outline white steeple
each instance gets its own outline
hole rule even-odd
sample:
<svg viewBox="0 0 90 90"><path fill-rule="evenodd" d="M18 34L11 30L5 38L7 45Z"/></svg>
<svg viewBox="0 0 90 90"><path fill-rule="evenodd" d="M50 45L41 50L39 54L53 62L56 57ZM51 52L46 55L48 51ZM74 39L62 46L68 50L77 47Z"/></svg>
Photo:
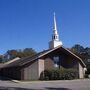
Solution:
<svg viewBox="0 0 90 90"><path fill-rule="evenodd" d="M54 24L52 37L52 41L49 42L49 49L50 49L54 48L58 46L62 46L62 42L59 40L59 36L57 30L56 20L55 13L54 14Z"/></svg>
<svg viewBox="0 0 90 90"><path fill-rule="evenodd" d="M52 40L56 40L59 41L59 36L57 30L56 20L55 13L54 14L54 24L53 31Z"/></svg>

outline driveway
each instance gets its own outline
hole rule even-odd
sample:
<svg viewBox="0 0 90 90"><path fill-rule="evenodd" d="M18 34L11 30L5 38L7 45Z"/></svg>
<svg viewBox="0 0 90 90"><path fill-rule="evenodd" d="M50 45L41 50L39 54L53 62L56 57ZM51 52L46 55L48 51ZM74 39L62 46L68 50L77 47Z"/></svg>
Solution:
<svg viewBox="0 0 90 90"><path fill-rule="evenodd" d="M25 82L20 82L16 83L11 81L2 81L1 79L0 84L0 90L90 90L90 80L88 79L84 79L86 80L71 80L67 81L69 80L61 81L63 80L59 81L39 81Z"/></svg>

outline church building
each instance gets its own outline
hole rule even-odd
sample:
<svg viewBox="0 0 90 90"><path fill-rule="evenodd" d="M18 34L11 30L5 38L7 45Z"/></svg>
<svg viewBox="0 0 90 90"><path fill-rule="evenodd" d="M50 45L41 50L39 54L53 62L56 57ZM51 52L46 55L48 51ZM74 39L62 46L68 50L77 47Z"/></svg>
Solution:
<svg viewBox="0 0 90 90"><path fill-rule="evenodd" d="M62 42L59 38L58 31L57 32L56 18L54 13L54 23L53 30L52 39L49 43L49 49L43 51L31 57L30 56L23 58L16 58L12 60L7 62L1 66L0 67L0 75L6 76L12 78L12 79L23 80L38 80L40 77L41 72L45 70L49 70L51 69L58 68L62 67L66 69L76 69L78 72L78 77L80 78L84 78L85 71L84 70L84 69L86 66L80 57L79 57L73 53L69 50L64 47L63 48L63 44Z"/></svg>

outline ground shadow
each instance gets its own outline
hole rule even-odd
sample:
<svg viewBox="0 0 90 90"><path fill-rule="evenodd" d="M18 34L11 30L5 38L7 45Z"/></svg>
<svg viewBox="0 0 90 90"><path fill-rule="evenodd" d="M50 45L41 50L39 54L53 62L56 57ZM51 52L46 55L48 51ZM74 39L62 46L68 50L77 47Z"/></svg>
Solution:
<svg viewBox="0 0 90 90"><path fill-rule="evenodd" d="M59 88L50 87L46 87L46 90L72 90L70 89L61 87Z"/></svg>
<svg viewBox="0 0 90 90"><path fill-rule="evenodd" d="M39 89L31 89L25 88L13 87L0 87L0 90L41 90Z"/></svg>
<svg viewBox="0 0 90 90"><path fill-rule="evenodd" d="M26 88L14 87L0 87L0 90L70 90L72 89L64 88L57 88L47 87L43 89L30 89Z"/></svg>
<svg viewBox="0 0 90 90"><path fill-rule="evenodd" d="M11 80L13 80L7 77L1 76L0 76L0 80L4 81Z"/></svg>

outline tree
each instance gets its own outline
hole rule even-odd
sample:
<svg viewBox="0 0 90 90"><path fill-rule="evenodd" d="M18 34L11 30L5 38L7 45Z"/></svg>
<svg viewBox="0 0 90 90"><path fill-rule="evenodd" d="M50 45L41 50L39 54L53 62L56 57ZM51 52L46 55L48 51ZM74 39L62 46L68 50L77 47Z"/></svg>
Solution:
<svg viewBox="0 0 90 90"><path fill-rule="evenodd" d="M81 58L83 59L81 60L83 60L85 64L87 64L88 56L89 58L89 53L88 53L90 48L86 47L88 48L85 48L82 46L78 44L77 44L73 46L70 50L74 53Z"/></svg>
<svg viewBox="0 0 90 90"><path fill-rule="evenodd" d="M84 47L78 44L74 45L71 49L75 51L75 52L80 54L85 52L85 51Z"/></svg>
<svg viewBox="0 0 90 90"><path fill-rule="evenodd" d="M9 61L7 60L11 60L15 58L17 54L17 50L8 50L4 55L4 62Z"/></svg>
<svg viewBox="0 0 90 90"><path fill-rule="evenodd" d="M26 48L22 50L21 49L17 50L12 49L14 50L9 50L5 53L4 58L5 63L6 61L11 60L17 57L23 58L22 57L32 56L36 54L37 53L34 49L30 48Z"/></svg>
<svg viewBox="0 0 90 90"><path fill-rule="evenodd" d="M3 55L0 55L0 63L4 62L3 61Z"/></svg>
<svg viewBox="0 0 90 90"><path fill-rule="evenodd" d="M87 52L90 56L90 48L88 47L85 48L85 52Z"/></svg>
<svg viewBox="0 0 90 90"><path fill-rule="evenodd" d="M25 48L23 51L24 56L26 57L27 56L31 56L36 54L36 51L34 49L30 48Z"/></svg>

